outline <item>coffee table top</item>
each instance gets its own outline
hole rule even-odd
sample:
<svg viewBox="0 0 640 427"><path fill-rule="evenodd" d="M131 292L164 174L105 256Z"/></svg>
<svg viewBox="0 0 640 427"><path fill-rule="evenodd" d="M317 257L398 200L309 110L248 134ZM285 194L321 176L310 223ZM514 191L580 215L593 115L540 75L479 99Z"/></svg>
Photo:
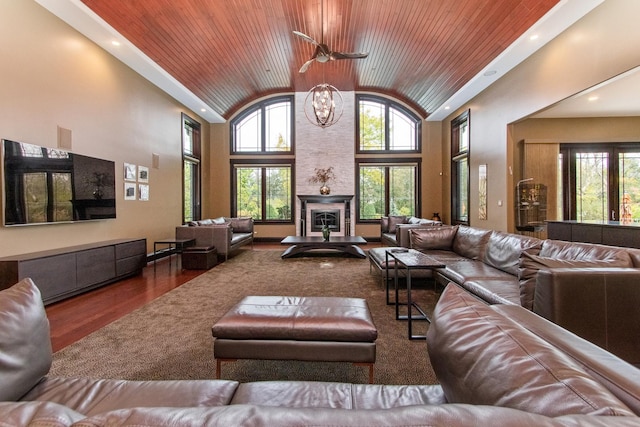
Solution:
<svg viewBox="0 0 640 427"><path fill-rule="evenodd" d="M317 244L321 244L325 243L329 244L334 243L342 243L354 245L366 244L367 242L363 237L359 236L330 236L329 242L324 241L323 237L319 236L286 236L281 242L281 244L286 244L290 245L312 243Z"/></svg>

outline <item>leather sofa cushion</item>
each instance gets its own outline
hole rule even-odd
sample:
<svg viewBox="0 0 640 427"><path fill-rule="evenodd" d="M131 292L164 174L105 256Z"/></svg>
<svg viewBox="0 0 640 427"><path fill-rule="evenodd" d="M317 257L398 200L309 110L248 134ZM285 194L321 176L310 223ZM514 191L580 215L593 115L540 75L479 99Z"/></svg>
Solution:
<svg viewBox="0 0 640 427"><path fill-rule="evenodd" d="M35 401L33 402L0 402L0 415L1 413L0 425L5 426L55 427L67 427L86 418L84 414L81 414L65 406L51 402Z"/></svg>
<svg viewBox="0 0 640 427"><path fill-rule="evenodd" d="M419 251L428 250L452 250L453 242L459 226L446 227L448 226L443 226L440 227L412 229L409 231L410 235L410 247Z"/></svg>
<svg viewBox="0 0 640 427"><path fill-rule="evenodd" d="M269 406L281 406L289 408L302 408L306 407L321 408L336 408L362 410L377 409L386 409L395 407L430 404L442 404L446 402L442 388L438 385L386 385L337 383L310 381L261 381L240 384L230 404L251 404Z"/></svg>
<svg viewBox="0 0 640 427"><path fill-rule="evenodd" d="M453 251L467 258L475 260L481 259L486 244L492 232L493 231L465 226L459 226L453 244Z"/></svg>
<svg viewBox="0 0 640 427"><path fill-rule="evenodd" d="M30 278L26 278L11 287L0 292L0 353L0 401L15 401L19 399L38 383L49 371L52 361L52 352L49 329L49 322L46 315L40 291Z"/></svg>
<svg viewBox="0 0 640 427"><path fill-rule="evenodd" d="M47 378L25 396L25 400L47 401L65 405L73 410L88 416L118 409L138 407L182 407L219 406L229 404L238 385L237 381L219 380L175 380L153 381L133 381L109 379L69 378Z"/></svg>
<svg viewBox="0 0 640 427"><path fill-rule="evenodd" d="M600 261L615 262L617 267L634 267L633 263L629 254L633 249L622 248L596 244L575 242L570 242L555 240L545 240L539 254L542 257L579 261L586 261L595 260Z"/></svg>
<svg viewBox="0 0 640 427"><path fill-rule="evenodd" d="M290 427L313 426L383 426L387 427L428 426L491 426L495 425L526 426L579 426L583 427L611 425L611 417L571 416L556 420L547 417L506 408L449 404L444 405L427 405L375 410L359 411L344 409L316 408L286 408L251 405L232 405L223 407L203 408L138 408L105 413L87 419L77 425L78 427L121 426L164 426L168 425L184 427L223 426L267 426ZM631 426L635 420L630 420L626 425Z"/></svg>
<svg viewBox="0 0 640 427"><path fill-rule="evenodd" d="M628 260L624 260L624 257L620 257L612 256L601 259L596 258L588 259L565 259L560 257L572 255L571 251L556 252L554 257L539 256L524 252L521 255L519 262L519 279L520 297L521 305L529 310L533 310L535 296L536 280L538 271L542 269L557 268L574 268L597 267L622 267L629 266ZM582 252L583 256L586 253Z"/></svg>
<svg viewBox="0 0 640 427"><path fill-rule="evenodd" d="M498 269L518 277L520 253L524 252L534 254L538 254L542 245L542 240L532 237L500 232L493 232L490 237L484 252L483 262Z"/></svg>
<svg viewBox="0 0 640 427"><path fill-rule="evenodd" d="M232 228L234 233L253 233L253 222L252 218L248 217L237 217L235 218L229 218L230 224Z"/></svg>
<svg viewBox="0 0 640 427"><path fill-rule="evenodd" d="M399 216L395 216L391 215L387 218L389 218L388 223L388 232L393 233L395 233L397 225L407 223L407 217L403 215Z"/></svg>
<svg viewBox="0 0 640 427"><path fill-rule="evenodd" d="M436 305L427 335L429 354L432 366L449 402L507 407L553 417L572 414L621 415L632 416L633 412L585 371L574 360L552 345L494 310L488 305L468 299L470 305L453 308L446 301L453 297L458 305L460 301L458 294L465 291L456 285L449 284L441 296L445 303Z"/></svg>
<svg viewBox="0 0 640 427"><path fill-rule="evenodd" d="M476 280L469 280L462 283L460 286L479 297L484 301L490 304L501 304L520 305L520 295L515 278L513 279L487 279L475 281Z"/></svg>

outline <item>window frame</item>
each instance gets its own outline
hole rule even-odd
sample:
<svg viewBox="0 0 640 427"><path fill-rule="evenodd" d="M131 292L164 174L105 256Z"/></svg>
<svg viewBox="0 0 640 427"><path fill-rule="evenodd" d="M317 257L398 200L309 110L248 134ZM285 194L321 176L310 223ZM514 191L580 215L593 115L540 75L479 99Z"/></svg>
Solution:
<svg viewBox="0 0 640 427"><path fill-rule="evenodd" d="M201 219L202 195L202 172L201 159L202 155L201 124L183 112L181 115L181 134L182 156L182 218L183 224L189 221L196 221ZM185 167L187 163L193 165L196 169L195 173L196 177L191 190L192 195L191 202L192 218L188 219L185 215L187 207L186 204L186 185ZM197 138L192 138L192 148L190 153L185 148L185 126L190 126L193 130Z"/></svg>
<svg viewBox="0 0 640 427"><path fill-rule="evenodd" d="M238 209L237 202L237 193L238 187L236 169L238 167L257 167L261 168L261 177L262 181L261 192L261 205L262 219L254 219L255 224L294 224L295 202L295 160L291 158L287 159L260 159L253 158L249 159L231 159L230 163L231 187L231 217L237 216ZM266 193L267 189L264 182L265 178L265 169L274 166L287 166L291 168L291 180L290 184L291 188L290 204L291 208L291 218L288 220L283 220L265 219L265 214L267 210L266 201Z"/></svg>
<svg viewBox="0 0 640 427"><path fill-rule="evenodd" d="M400 155L413 153L418 154L422 152L422 119L415 113L403 105L397 102L387 98L375 95L367 94L356 94L355 110L356 124L356 154L362 154L366 155L375 154L395 154ZM360 137L360 101L366 101L378 103L384 106L385 121L384 138L385 149L381 150L365 150L361 148ZM389 148L390 140L389 118L391 108L399 111L405 115L414 122L415 130L415 149L407 150L395 150Z"/></svg>
<svg viewBox="0 0 640 427"><path fill-rule="evenodd" d="M415 165L415 195L414 216L421 217L421 174L422 158L416 157L410 158L398 158L394 159L382 158L356 158L355 170L356 218L356 223L363 224L375 224L380 223L380 218L374 219L362 219L360 215L360 209L361 205L360 196L360 169L362 165L385 166L384 211L383 216L387 216L393 213L389 212L390 199L389 186L389 167L398 166L406 166Z"/></svg>
<svg viewBox="0 0 640 427"><path fill-rule="evenodd" d="M230 155L247 155L252 156L261 155L278 156L295 154L295 104L293 95L282 95L269 98L253 104L240 112L230 122ZM289 101L290 107L290 127L289 131L291 140L289 150L283 151L266 151L267 140L266 133L266 109L271 105ZM236 125L250 115L259 110L261 111L260 132L260 150L256 151L238 151L236 148Z"/></svg>
<svg viewBox="0 0 640 427"><path fill-rule="evenodd" d="M471 123L470 110L466 110L451 121L451 225L470 225L470 195L471 133ZM466 160L466 174L467 178L466 187L467 190L465 195L459 194L460 184L459 179L460 165ZM465 123L467 127L467 137L466 146L461 149L460 133L460 129ZM466 200L467 213L465 220L458 208L462 200Z"/></svg>

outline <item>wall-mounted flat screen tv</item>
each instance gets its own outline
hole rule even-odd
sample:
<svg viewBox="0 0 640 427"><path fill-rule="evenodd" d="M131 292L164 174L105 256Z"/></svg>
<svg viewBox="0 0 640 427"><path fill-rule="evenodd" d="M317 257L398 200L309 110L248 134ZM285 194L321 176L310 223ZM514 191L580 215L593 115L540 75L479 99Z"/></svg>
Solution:
<svg viewBox="0 0 640 427"><path fill-rule="evenodd" d="M116 218L115 187L115 162L81 155L57 149L39 146L3 139L3 182L4 226L55 223Z"/></svg>

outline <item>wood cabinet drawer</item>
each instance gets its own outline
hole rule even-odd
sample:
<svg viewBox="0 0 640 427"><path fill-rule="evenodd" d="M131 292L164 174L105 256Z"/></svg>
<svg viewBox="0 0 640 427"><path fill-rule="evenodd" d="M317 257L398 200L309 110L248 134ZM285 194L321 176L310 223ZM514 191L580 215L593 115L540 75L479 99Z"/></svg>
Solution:
<svg viewBox="0 0 640 427"><path fill-rule="evenodd" d="M118 259L129 258L127 257L137 256L141 254L146 254L146 242L145 238L140 240L134 241L119 244L115 245L115 249L116 253L115 258Z"/></svg>

